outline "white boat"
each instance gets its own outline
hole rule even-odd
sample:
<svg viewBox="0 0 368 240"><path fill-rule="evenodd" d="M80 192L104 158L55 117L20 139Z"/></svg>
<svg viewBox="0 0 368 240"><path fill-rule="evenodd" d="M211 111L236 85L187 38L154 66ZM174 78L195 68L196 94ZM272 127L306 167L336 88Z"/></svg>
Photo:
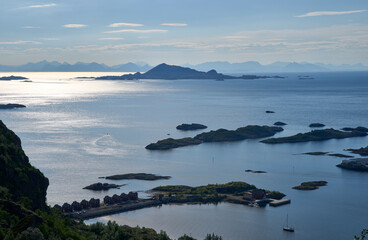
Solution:
<svg viewBox="0 0 368 240"><path fill-rule="evenodd" d="M294 232L294 228L289 226L288 223L288 216L287 214L286 224L287 225L283 227L283 230L289 232Z"/></svg>

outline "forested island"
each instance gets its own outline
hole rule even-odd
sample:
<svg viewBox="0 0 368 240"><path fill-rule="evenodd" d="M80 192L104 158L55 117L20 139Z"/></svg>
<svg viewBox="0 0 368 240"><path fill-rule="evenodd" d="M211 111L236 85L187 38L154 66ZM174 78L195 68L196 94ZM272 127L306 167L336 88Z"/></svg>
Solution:
<svg viewBox="0 0 368 240"><path fill-rule="evenodd" d="M207 142L220 142L235 141L239 141L247 139L253 139L267 137L272 136L278 132L284 131L281 127L265 126L251 125L247 125L249 126L239 128L235 130L219 129L215 131L205 132L197 135L193 138L187 137L189 138L176 139L170 138L158 141L158 142L147 145L145 149L154 150L165 150L192 145L196 145Z"/></svg>
<svg viewBox="0 0 368 240"><path fill-rule="evenodd" d="M207 72L198 71L190 68L172 65L167 64L163 63L159 65L142 74L142 73L138 72L134 74L127 74L119 76L103 76L94 78L97 80L128 80L151 79L176 80L181 79L213 79L217 80L232 79L252 79L275 78L284 78L280 76L268 76L246 75L240 76L238 77L234 76L226 75L219 73L215 70L211 70Z"/></svg>

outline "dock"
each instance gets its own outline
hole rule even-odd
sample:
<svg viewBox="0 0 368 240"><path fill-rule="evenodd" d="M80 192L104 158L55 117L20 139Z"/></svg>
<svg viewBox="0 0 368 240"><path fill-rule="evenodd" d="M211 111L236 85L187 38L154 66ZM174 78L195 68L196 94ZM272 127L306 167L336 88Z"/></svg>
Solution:
<svg viewBox="0 0 368 240"><path fill-rule="evenodd" d="M278 200L272 199L274 200L270 201L269 205L273 207L277 207L283 205L292 203L291 202L291 200L289 199L282 199Z"/></svg>

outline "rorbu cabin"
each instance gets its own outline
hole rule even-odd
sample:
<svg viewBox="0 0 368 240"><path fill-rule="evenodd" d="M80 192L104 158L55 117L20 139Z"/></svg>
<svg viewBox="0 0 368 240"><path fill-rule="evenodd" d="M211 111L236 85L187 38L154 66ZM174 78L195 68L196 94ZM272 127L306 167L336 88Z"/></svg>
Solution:
<svg viewBox="0 0 368 240"><path fill-rule="evenodd" d="M266 191L262 189L254 189L249 192L251 192L254 199L262 199L266 198Z"/></svg>
<svg viewBox="0 0 368 240"><path fill-rule="evenodd" d="M89 207L93 208L96 207L100 207L100 200L98 199L91 198L89 202Z"/></svg>
<svg viewBox="0 0 368 240"><path fill-rule="evenodd" d="M112 198L112 201L115 203L120 203L121 201L121 199L119 195L115 194L114 194Z"/></svg>
<svg viewBox="0 0 368 240"><path fill-rule="evenodd" d="M72 212L73 210L71 205L67 203L64 203L62 206L62 211L66 213L68 212Z"/></svg>
<svg viewBox="0 0 368 240"><path fill-rule="evenodd" d="M81 204L78 202L74 201L71 206L72 206L73 211L78 211L82 210Z"/></svg>
<svg viewBox="0 0 368 240"><path fill-rule="evenodd" d="M104 199L104 204L108 205L109 204L113 204L114 203L111 197L109 196L105 196Z"/></svg>
<svg viewBox="0 0 368 240"><path fill-rule="evenodd" d="M129 198L127 194L123 193L120 195L121 201L123 201L124 202L129 200Z"/></svg>
<svg viewBox="0 0 368 240"><path fill-rule="evenodd" d="M129 200L137 200L138 198L138 193L136 192L129 192L128 195Z"/></svg>
<svg viewBox="0 0 368 240"><path fill-rule="evenodd" d="M85 209L89 207L89 202L86 200L82 200L80 204L82 209Z"/></svg>

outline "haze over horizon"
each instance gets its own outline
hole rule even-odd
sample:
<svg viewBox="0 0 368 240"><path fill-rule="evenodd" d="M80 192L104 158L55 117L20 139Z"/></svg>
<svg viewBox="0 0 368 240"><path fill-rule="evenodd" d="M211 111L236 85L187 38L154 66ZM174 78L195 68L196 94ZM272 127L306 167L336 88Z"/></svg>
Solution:
<svg viewBox="0 0 368 240"><path fill-rule="evenodd" d="M291 62L303 62L335 64L368 64L368 3L363 1L339 2L329 0L321 2L316 0L295 2L290 0L278 1L264 0L260 2L233 0L225 2L221 1L201 1L189 0L184 2L173 0L147 1L142 0L124 1L113 0L108 2L93 0L88 2L82 1L27 1L1 1L0 18L0 28L3 35L0 41L0 65L17 65L45 60L74 63L79 62L96 62L114 65L129 62L143 61L153 65L163 62L180 65L187 64L197 64L210 61L221 61L236 62L257 61L264 65L278 61Z"/></svg>

